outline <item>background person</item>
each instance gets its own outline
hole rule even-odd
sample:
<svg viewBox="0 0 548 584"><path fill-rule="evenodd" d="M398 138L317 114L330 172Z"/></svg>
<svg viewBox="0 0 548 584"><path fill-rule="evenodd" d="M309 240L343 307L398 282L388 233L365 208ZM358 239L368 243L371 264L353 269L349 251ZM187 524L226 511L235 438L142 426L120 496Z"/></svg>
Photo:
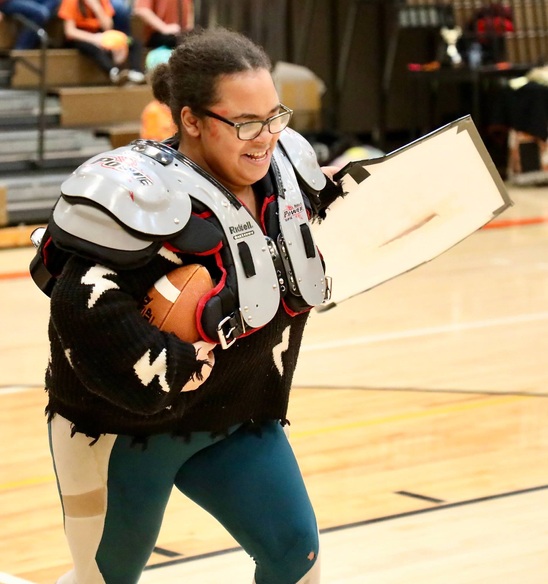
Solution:
<svg viewBox="0 0 548 584"><path fill-rule="evenodd" d="M0 0L0 12L8 16L19 15L23 16L41 28L45 28L48 22L55 16L60 0ZM25 26L20 25L20 29L16 38L13 49L23 50L36 49L40 44L40 40L35 31Z"/></svg>
<svg viewBox="0 0 548 584"><path fill-rule="evenodd" d="M62 0L57 14L64 22L64 33L69 45L73 46L96 63L98 67L108 74L112 84L122 84L128 82L136 84L146 83L142 68L142 43L137 39L126 36L126 42L121 46L114 48L105 47L106 33L113 30L113 17L115 12L110 0Z"/></svg>
<svg viewBox="0 0 548 584"><path fill-rule="evenodd" d="M140 138L161 141L171 137L177 132L177 128L173 121L170 109L155 96L144 108L141 114L140 123ZM151 76L152 72L156 66L162 63L167 62L171 54L171 50L166 47L160 47L150 50L146 57L145 66L148 78Z"/></svg>
<svg viewBox="0 0 548 584"><path fill-rule="evenodd" d="M113 18L113 28L122 32L129 37L133 37L132 24L132 5L127 3L125 0L110 0L112 6L114 11Z"/></svg>
<svg viewBox="0 0 548 584"><path fill-rule="evenodd" d="M193 30L195 25L194 14L194 0L135 0L134 13L145 23L145 45L150 48L154 48L163 46L173 48L179 43L183 34Z"/></svg>

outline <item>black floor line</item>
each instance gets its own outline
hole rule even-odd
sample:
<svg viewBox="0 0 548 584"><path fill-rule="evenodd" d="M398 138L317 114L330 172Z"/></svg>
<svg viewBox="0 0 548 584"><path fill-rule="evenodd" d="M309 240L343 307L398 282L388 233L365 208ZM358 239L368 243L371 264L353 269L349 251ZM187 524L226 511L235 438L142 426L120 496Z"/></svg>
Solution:
<svg viewBox="0 0 548 584"><path fill-rule="evenodd" d="M534 487L466 500L450 503L446 503L422 509L390 515L380 517L332 527L321 530L321 534L336 532L372 524L390 521L407 517L416 516L426 513L435 512L457 507L461 507L514 496L523 495L548 489L548 485L543 485ZM150 570L214 557L236 552L241 551L241 547L235 547L193 556L184 557L145 567L145 570Z"/></svg>
<svg viewBox="0 0 548 584"><path fill-rule="evenodd" d="M153 550L153 552L159 555L175 558L173 557L180 557L183 555L179 553L174 551L159 547L155 546Z"/></svg>
<svg viewBox="0 0 548 584"><path fill-rule="evenodd" d="M227 554L236 552L241 551L241 547L233 547L197 555L191 556L184 556L177 559L167 561L148 566L145 567L145 571L176 565L192 561L202 560Z"/></svg>
<svg viewBox="0 0 548 584"><path fill-rule="evenodd" d="M527 494L548 489L548 485L541 486L501 493L477 498L450 503L446 503L432 507L385 516L329 528L322 530L322 533L327 533L387 521L433 512L444 510L452 508L466 506L509 497Z"/></svg>
<svg viewBox="0 0 548 584"><path fill-rule="evenodd" d="M407 491L401 491L396 491L395 493L400 495L418 499L425 501L430 502L437 504L442 504L446 502L440 499Z"/></svg>

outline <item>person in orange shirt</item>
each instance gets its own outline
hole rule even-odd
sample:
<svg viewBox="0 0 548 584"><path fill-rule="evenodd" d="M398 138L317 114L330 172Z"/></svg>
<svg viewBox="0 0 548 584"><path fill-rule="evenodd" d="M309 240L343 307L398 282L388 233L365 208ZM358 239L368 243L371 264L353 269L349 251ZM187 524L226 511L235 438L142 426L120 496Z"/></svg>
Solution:
<svg viewBox="0 0 548 584"><path fill-rule="evenodd" d="M130 37L117 30L118 37L123 39L121 44L110 44L113 23L114 9L110 0L62 0L57 16L64 21L64 33L68 46L73 46L96 63L109 77L112 83L120 85L128 82L136 84L145 83L145 78L142 68L142 45L139 40Z"/></svg>
<svg viewBox="0 0 548 584"><path fill-rule="evenodd" d="M182 35L194 29L195 24L194 15L194 0L135 0L134 13L145 23L145 43L148 48L164 47L174 48L179 43Z"/></svg>
<svg viewBox="0 0 548 584"><path fill-rule="evenodd" d="M176 134L177 129L173 121L169 107L160 101L155 93L153 88L154 99L146 105L142 112L141 117L140 138L161 141L162 141ZM150 51L147 56L145 66L147 73L147 77L151 75L154 68L161 63L165 63L169 60L172 50L165 47L159 47Z"/></svg>
<svg viewBox="0 0 548 584"><path fill-rule="evenodd" d="M173 136L176 132L176 128L173 124L170 111L168 107L160 102L156 98L146 105L141 116L141 122L140 137L144 139L162 141Z"/></svg>

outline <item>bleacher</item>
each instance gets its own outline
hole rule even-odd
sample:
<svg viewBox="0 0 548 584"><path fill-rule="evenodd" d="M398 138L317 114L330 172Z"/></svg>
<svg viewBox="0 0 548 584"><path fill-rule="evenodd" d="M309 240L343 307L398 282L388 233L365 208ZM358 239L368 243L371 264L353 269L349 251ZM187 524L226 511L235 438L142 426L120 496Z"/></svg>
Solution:
<svg viewBox="0 0 548 584"><path fill-rule="evenodd" d="M19 24L5 17L0 23L0 195L0 227L45 222L58 195L61 182L81 163L94 154L125 144L138 137L141 110L153 98L149 85L116 87L111 85L106 75L75 49L62 48L62 28L59 20L55 19L47 26L48 48L25 51L10 50Z"/></svg>
<svg viewBox="0 0 548 584"><path fill-rule="evenodd" d="M431 130L448 120L472 111L481 130L493 108L493 97L504 79L522 74L533 66L546 63L548 51L548 0L502 2L513 9L515 30L505 33L506 61L475 69L442 67L431 71L409 71L409 64L424 63L431 66L443 54L437 14L451 8L456 23L465 29L473 16L486 2L482 0L455 0L447 3L434 0L374 0L336 3L341 26L334 27L322 3L297 0L278 2L216 0L198 3L202 27L218 24L242 31L263 45L276 62L303 66L321 81L322 89L295 81L293 72L277 82L281 100L295 111L292 124L329 152L330 145L344 144L347 136L362 143L374 143L384 150L400 147L405 141ZM139 118L143 107L152 98L149 86L113 88L100 70L74 50L62 48L62 23L56 19L47 26L51 46L46 50L43 80L38 73L43 56L40 51L11 51L17 23L6 19L0 21L0 134L6 147L0 149L0 225L43 220L49 211L55 194L53 185L93 153L126 144L138 136ZM503 125L488 135L497 167L503 172L507 166L507 147ZM141 37L140 22L134 18L134 36ZM41 81L46 89L45 100L40 100Z"/></svg>

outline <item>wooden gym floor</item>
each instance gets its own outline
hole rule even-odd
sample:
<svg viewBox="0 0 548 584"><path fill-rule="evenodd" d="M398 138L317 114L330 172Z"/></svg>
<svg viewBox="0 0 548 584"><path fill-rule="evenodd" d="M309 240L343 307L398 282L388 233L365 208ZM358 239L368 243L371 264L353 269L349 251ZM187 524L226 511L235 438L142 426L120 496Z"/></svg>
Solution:
<svg viewBox="0 0 548 584"><path fill-rule="evenodd" d="M323 535L323 581L327 584L388 584L405 582L427 584L545 584L548 564L548 187L508 188L515 205L491 224L432 262L325 313L314 313L309 323L294 386L291 410L291 440L303 470ZM46 333L48 304L26 273L33 251L27 247L0 250L1 347L0 353L0 584L51 584L71 566L47 445L42 380L48 356ZM174 493L150 567L142 577L142 584L252 583L253 565L220 526L178 493Z"/></svg>

